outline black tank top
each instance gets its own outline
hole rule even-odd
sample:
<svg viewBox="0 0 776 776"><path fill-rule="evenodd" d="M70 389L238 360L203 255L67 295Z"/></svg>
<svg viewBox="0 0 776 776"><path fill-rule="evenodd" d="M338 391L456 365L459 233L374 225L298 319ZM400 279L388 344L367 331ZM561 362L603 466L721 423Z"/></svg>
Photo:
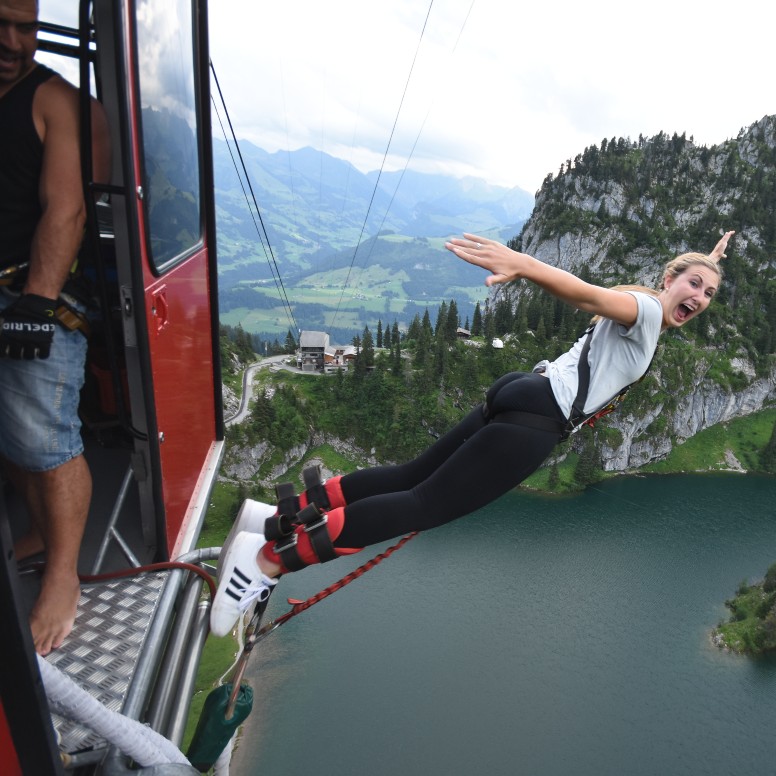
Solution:
<svg viewBox="0 0 776 776"><path fill-rule="evenodd" d="M53 70L39 64L0 99L0 269L28 259L32 238L41 213L39 198L39 181L42 165L43 147L35 127L32 114L32 105L35 92L40 85L56 74Z"/></svg>

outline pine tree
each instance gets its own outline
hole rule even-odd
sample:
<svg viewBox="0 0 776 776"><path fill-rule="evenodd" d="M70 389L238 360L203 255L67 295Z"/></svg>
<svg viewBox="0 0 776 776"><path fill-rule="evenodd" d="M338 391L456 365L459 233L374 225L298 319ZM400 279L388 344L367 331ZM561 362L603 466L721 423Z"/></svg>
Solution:
<svg viewBox="0 0 776 776"><path fill-rule="evenodd" d="M511 331L513 323L513 316L512 305L508 299L502 297L496 303L494 311L494 327L497 334L504 334Z"/></svg>
<svg viewBox="0 0 776 776"><path fill-rule="evenodd" d="M401 375L402 371L402 363L400 343L397 338L393 346L391 366L391 370L394 375L397 376Z"/></svg>
<svg viewBox="0 0 776 776"><path fill-rule="evenodd" d="M431 325L429 312L427 307L422 318L421 326L424 332L429 335L429 339L433 334L433 328Z"/></svg>
<svg viewBox="0 0 776 776"><path fill-rule="evenodd" d="M382 328L382 324L380 319L378 319L376 335L376 341L375 343L377 348L383 348L384 346L383 333Z"/></svg>
<svg viewBox="0 0 776 776"><path fill-rule="evenodd" d="M430 362L431 348L434 339L428 316L428 311L426 311L421 328L419 337L416 342L413 364L414 368L421 371L426 369Z"/></svg>
<svg viewBox="0 0 776 776"><path fill-rule="evenodd" d="M360 359L363 359L365 368L370 368L374 366L375 360L375 354L372 334L367 325L365 326L362 337Z"/></svg>
<svg viewBox="0 0 776 776"><path fill-rule="evenodd" d="M483 333L487 344L491 344L493 339L495 336L495 330L494 319L487 302L483 321Z"/></svg>
<svg viewBox="0 0 776 776"><path fill-rule="evenodd" d="M285 353L292 354L296 352L297 347L297 343L291 331L292 330L288 330L286 337L285 344Z"/></svg>
<svg viewBox="0 0 776 776"><path fill-rule="evenodd" d="M440 331L443 331L447 323L448 313L448 307L446 302L443 300L438 311L434 332L434 336L438 338L440 337Z"/></svg>
<svg viewBox="0 0 776 776"><path fill-rule="evenodd" d="M418 314L416 313L407 330L407 338L410 340L416 341L420 338L422 325ZM394 321L394 334L397 330L397 323ZM426 320L428 313L427 310L423 320Z"/></svg>
<svg viewBox="0 0 776 776"><path fill-rule="evenodd" d="M575 469L574 476L578 484L583 485L590 484L598 480L598 473L600 468L598 460L598 456L592 435L593 434L585 433L583 447Z"/></svg>
<svg viewBox="0 0 776 776"><path fill-rule="evenodd" d="M449 304L445 326L445 340L449 345L455 342L457 338L457 330L460 324L457 305L454 299L452 299Z"/></svg>
<svg viewBox="0 0 776 776"><path fill-rule="evenodd" d="M472 336L481 336L482 332L482 315L479 302L477 302L475 308L473 315L472 324L471 330Z"/></svg>

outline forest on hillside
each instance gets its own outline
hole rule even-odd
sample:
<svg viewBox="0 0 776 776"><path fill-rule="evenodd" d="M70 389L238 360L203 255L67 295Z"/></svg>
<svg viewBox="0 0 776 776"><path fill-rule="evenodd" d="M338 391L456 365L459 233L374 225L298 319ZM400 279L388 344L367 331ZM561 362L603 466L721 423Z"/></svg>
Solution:
<svg viewBox="0 0 776 776"><path fill-rule="evenodd" d="M534 213L509 244L602 286L633 282L658 285L664 262L685 250L711 250L722 228L737 231L723 265L725 277L710 309L681 329L668 330L662 338L651 371L628 393L626 409L575 436L558 454L579 464L578 484L602 475L604 447L612 471L659 461L697 433L751 414L762 415L745 446L746 470L776 472L776 441L770 414L776 370L776 209L776 117L767 117L733 139L712 147L697 146L683 135L605 140L564 163L556 176L549 175L538 193ZM239 444L267 438L282 452L318 431L351 439L382 461L400 461L416 454L482 400L488 385L506 372L531 369L541 358L553 359L568 348L588 325L588 317L522 280L493 289L487 300L460 316L457 299L417 312L409 324L378 320L376 333L367 327L352 336L360 355L353 370L317 382L282 375L258 402L252 423L232 433ZM294 337L289 331L284 342L258 343L258 352L294 351ZM471 340L461 340L456 333L459 327L471 330ZM628 423L616 421L627 412Z"/></svg>
<svg viewBox="0 0 776 776"><path fill-rule="evenodd" d="M359 354L350 369L318 378L281 372L271 378L271 385L259 389L249 421L227 430L231 449L240 449L268 442L275 450L268 462L277 463L289 450L308 441L314 432L349 440L384 463L405 461L418 454L481 402L489 384L510 371L530 370L539 359L557 357L584 329L588 320L565 306L533 299L513 311L507 300L476 309L473 321L459 319L455 300L443 304L435 321L427 314L416 316L405 335L394 325L384 327L380 321L375 335L367 328L353 340ZM547 488L554 491L559 485L558 460L568 456L565 487L579 488L603 477L597 451L602 440L619 434L604 418L592 428L586 427L558 449L558 456L550 461ZM695 352L684 339L667 337L657 354L671 366L663 369L669 379L680 380ZM633 388L626 399L628 406L659 400L669 407L677 400L669 385L658 385L656 380L648 378ZM776 432L772 432L766 444L753 453L757 471L776 473ZM224 360L234 363L228 338L221 341ZM457 330L466 324L472 339L461 339ZM285 345L292 353L294 341L290 334ZM240 355L253 361L249 347Z"/></svg>
<svg viewBox="0 0 776 776"><path fill-rule="evenodd" d="M710 251L722 230L735 230L728 257L722 264L725 277L715 304L689 327L700 344L722 347L731 355L744 352L764 375L776 352L776 207L776 117L768 117L740 132L737 138L711 147L699 146L684 135L660 133L650 138L604 140L563 163L557 175L548 175L539 193L533 215L510 246L530 253L543 245L586 240L596 246L588 261L569 269L591 281L607 285L626 282L642 282L645 276L657 276L660 267L673 256L689 250Z"/></svg>

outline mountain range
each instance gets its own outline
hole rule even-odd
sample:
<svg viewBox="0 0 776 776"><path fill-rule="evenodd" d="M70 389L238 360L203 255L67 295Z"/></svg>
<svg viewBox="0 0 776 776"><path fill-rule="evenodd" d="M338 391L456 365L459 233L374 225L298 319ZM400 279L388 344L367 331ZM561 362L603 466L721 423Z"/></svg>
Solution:
<svg viewBox="0 0 776 776"><path fill-rule="evenodd" d="M518 188L498 187L476 178L456 178L411 171L361 173L352 164L311 148L270 153L244 140L237 146L216 140L214 147L218 239L220 300L222 321L255 333L278 336L290 329L325 329L346 342L366 326L375 327L377 320L406 326L415 314L456 297L464 315L471 315L475 302L486 298L482 271L453 259L442 247L445 239L464 230L484 233L505 240L515 236L533 209L534 196ZM284 297L290 302L293 319L283 304Z"/></svg>

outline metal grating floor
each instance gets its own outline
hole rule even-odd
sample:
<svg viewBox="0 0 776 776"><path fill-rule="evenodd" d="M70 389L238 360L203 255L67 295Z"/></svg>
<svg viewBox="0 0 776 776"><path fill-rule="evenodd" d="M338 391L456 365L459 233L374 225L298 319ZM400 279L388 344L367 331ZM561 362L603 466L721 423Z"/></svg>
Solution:
<svg viewBox="0 0 776 776"><path fill-rule="evenodd" d="M121 711L137 660L143 646L163 587L169 572L156 572L105 583L82 585L75 628L62 646L48 655L46 660L111 710ZM54 726L61 740L60 749L71 754L91 748L101 748L105 741L90 730L82 727L68 719L52 714Z"/></svg>

